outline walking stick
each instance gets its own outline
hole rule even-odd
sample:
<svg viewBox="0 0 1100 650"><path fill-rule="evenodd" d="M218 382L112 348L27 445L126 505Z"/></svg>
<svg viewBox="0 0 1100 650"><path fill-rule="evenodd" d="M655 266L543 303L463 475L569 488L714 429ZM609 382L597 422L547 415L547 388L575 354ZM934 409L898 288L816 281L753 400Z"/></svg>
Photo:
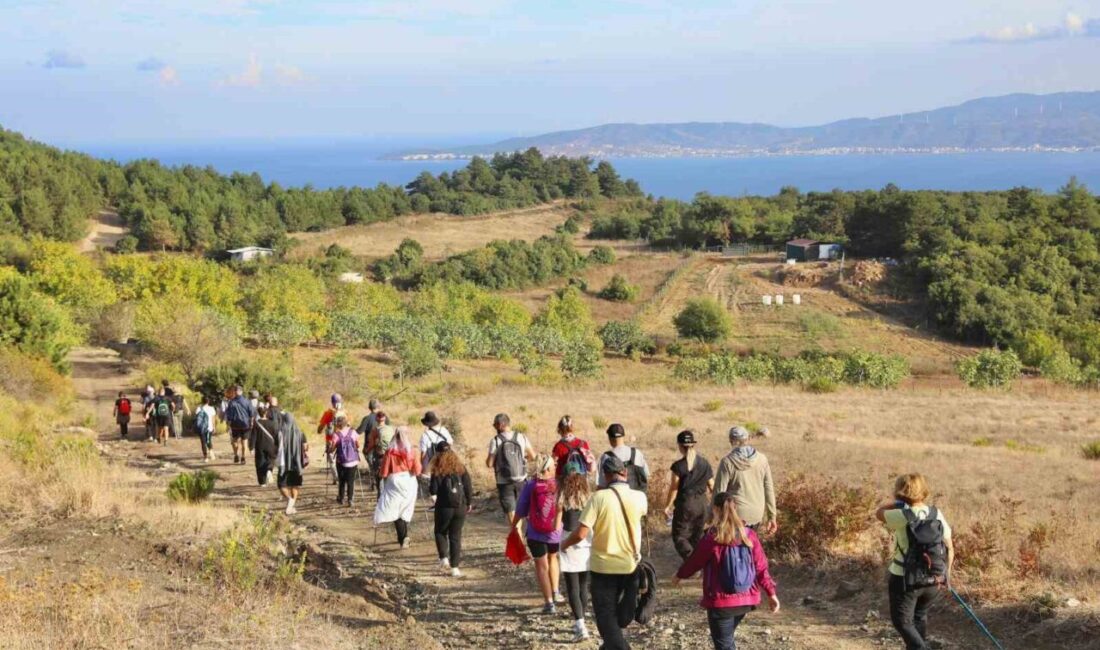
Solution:
<svg viewBox="0 0 1100 650"><path fill-rule="evenodd" d="M366 495L364 487L363 488L364 483L362 479L360 470L360 466L356 465L356 481L359 490L361 494L361 499L365 499Z"/></svg>
<svg viewBox="0 0 1100 650"><path fill-rule="evenodd" d="M1003 646L992 634L985 625L978 617L971 607L963 599L955 589L948 586L949 590L956 600L984 634L994 645L999 650L1004 650Z"/></svg>

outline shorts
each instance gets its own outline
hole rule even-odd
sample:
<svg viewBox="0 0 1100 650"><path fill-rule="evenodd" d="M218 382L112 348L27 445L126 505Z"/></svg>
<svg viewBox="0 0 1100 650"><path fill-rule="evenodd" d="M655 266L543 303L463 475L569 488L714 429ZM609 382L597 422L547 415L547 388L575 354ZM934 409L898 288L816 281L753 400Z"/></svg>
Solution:
<svg viewBox="0 0 1100 650"><path fill-rule="evenodd" d="M171 424L171 416L154 416L154 420L158 428L168 428Z"/></svg>
<svg viewBox="0 0 1100 650"><path fill-rule="evenodd" d="M515 511L518 498L522 486L522 482L511 482L513 483L499 484L497 485L499 501L503 511L507 514Z"/></svg>
<svg viewBox="0 0 1100 650"><path fill-rule="evenodd" d="M238 440L243 440L247 438L250 430L244 429L231 429L231 439L235 441Z"/></svg>
<svg viewBox="0 0 1100 650"><path fill-rule="evenodd" d="M527 541L527 545L533 558L541 558L549 553L554 554L559 553L560 543L550 543L529 539Z"/></svg>
<svg viewBox="0 0 1100 650"><path fill-rule="evenodd" d="M294 471L280 472L277 478L277 486L280 488L292 488L301 487L303 482L302 472Z"/></svg>

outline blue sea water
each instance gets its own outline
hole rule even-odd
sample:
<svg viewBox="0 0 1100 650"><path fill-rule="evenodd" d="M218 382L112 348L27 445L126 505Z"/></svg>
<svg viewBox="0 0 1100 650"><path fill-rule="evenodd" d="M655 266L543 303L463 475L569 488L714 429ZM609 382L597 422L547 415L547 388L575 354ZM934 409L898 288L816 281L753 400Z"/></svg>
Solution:
<svg viewBox="0 0 1100 650"><path fill-rule="evenodd" d="M1054 192L1074 175L1094 191L1100 191L1100 152L1065 153L1057 152L1015 152L1007 153L832 155L730 158L611 159L623 177L635 178L647 193L689 200L698 191L729 195L771 195L787 184L808 191L879 189L891 182L904 189L995 190L1026 186ZM266 180L289 186L311 185L317 188L358 185L370 187L379 183L406 184L423 170L438 173L463 167L467 161L401 161L381 159L383 153L403 148L390 142L383 151L373 143L263 144L177 145L102 145L83 148L94 155L126 161L138 158L156 158L167 164L210 165L222 172L257 172Z"/></svg>

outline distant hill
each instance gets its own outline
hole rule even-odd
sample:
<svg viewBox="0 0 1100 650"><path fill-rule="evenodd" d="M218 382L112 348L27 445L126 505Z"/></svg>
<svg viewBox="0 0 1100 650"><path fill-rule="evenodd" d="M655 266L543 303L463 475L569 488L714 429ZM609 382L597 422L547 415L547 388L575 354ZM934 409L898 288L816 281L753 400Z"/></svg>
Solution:
<svg viewBox="0 0 1100 650"><path fill-rule="evenodd" d="M1100 149L1100 92L1075 92L1044 95L1018 94L973 100L957 106L876 118L849 119L818 126L788 128L756 123L743 123L607 124L590 128L509 139L492 144L460 147L451 149L404 152L393 156L406 159L464 157L537 148L547 155L610 157L645 157L775 155L811 153L908 152L936 153L953 151L1047 149Z"/></svg>

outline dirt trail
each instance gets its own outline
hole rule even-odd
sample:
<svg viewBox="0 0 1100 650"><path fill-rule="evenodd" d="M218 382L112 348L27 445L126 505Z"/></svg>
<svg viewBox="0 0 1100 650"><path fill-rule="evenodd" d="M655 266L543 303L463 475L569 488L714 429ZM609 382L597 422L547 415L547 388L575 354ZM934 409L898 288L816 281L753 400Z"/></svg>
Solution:
<svg viewBox="0 0 1100 650"><path fill-rule="evenodd" d="M84 252L93 252L100 248L111 248L123 237L128 233L123 221L116 211L104 209L100 211L92 220L91 228L88 234L79 244L79 251Z"/></svg>
<svg viewBox="0 0 1100 650"><path fill-rule="evenodd" d="M371 518L374 502L372 490L360 485L355 508L338 507L319 454L315 453L293 523L336 540L329 545L345 555L356 555L359 559L345 569L400 600L404 610L416 617L416 625L448 648L553 648L571 642L569 606L561 605L558 616L541 616L530 563L515 569L501 556L506 529L493 494L479 494L464 533L463 577L457 580L439 571L426 504L419 506L411 530L412 548L399 550L392 525L374 527ZM749 616L737 635L746 648L765 647L780 650L860 650L895 645L893 633L880 615L885 613L883 594L866 591L842 602L830 600L837 585L827 580L819 582L773 563L784 608L776 617L762 611ZM197 439L189 436L162 446L135 440L121 442L110 423L110 404L118 390L134 391L133 377L120 372L117 356L110 350L80 349L73 353L74 379L81 404L97 410L101 444L115 457L160 470L209 468L221 476L213 500L237 508L282 510L283 504L275 486L258 487L251 459L247 465L233 465L227 437L219 434L213 443L219 457L208 465L202 462ZM711 647L703 611L698 608L699 580L678 589L662 586L659 619L647 628L632 626L628 635L635 647L666 649ZM652 554L661 576L670 576L678 564L666 534L652 539ZM595 648L599 644L594 640L576 647Z"/></svg>

